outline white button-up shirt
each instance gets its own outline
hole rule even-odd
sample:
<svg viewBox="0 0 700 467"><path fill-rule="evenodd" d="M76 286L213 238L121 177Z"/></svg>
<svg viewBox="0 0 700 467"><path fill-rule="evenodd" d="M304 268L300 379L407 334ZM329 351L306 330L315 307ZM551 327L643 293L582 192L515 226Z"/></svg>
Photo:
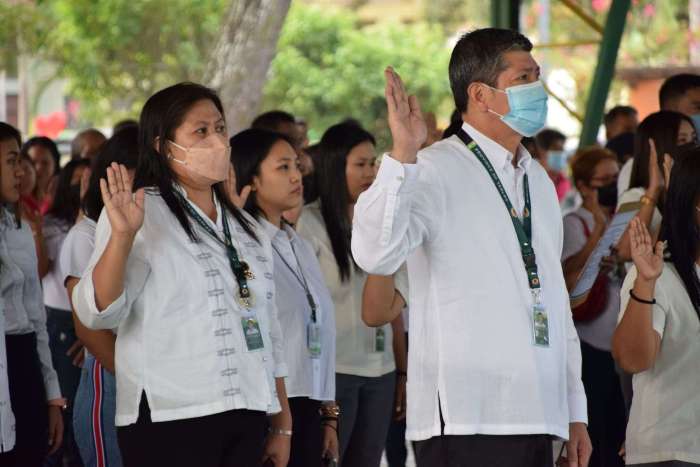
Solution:
<svg viewBox="0 0 700 467"><path fill-rule="evenodd" d="M43 231L46 245L46 251L48 258L51 263L51 267L48 273L42 280L42 284L44 304L55 309L70 311L71 309L69 298L63 280L64 275L61 270L61 266L59 258L61 249L64 241L71 227L71 225L52 216L48 216L45 218Z"/></svg>
<svg viewBox="0 0 700 467"><path fill-rule="evenodd" d="M528 173L532 208L533 243L542 287L541 298L548 314L550 347L544 348L533 345L533 298L511 218L487 171L456 135L419 152L417 164L404 164L385 156L374 184L357 201L353 223L352 250L357 263L368 272L386 275L393 273L408 259L411 316L408 387L408 439L419 440L441 435L440 411L444 419L446 435L491 434L550 434L568 439L570 422L586 422L586 400L581 379L580 345L572 319L560 261L562 246L562 221L554 187L544 169L520 146L517 167L512 166L512 153L465 123L464 128L480 146L496 170L515 208L523 214L523 174Z"/></svg>
<svg viewBox="0 0 700 467"><path fill-rule="evenodd" d="M25 222L21 222L21 229L16 227L13 214L2 207L2 216L0 216L0 270L0 288L4 303L5 333L11 335L36 334L37 352L48 400L61 399L61 393L57 375L53 367L46 324L46 315L40 281L38 275L38 269L35 243L30 228Z"/></svg>
<svg viewBox="0 0 700 467"><path fill-rule="evenodd" d="M200 242L192 242L156 190L146 190L144 223L136 236L127 262L123 293L101 313L95 303L92 273L111 236L110 223L104 210L98 222L94 250L87 269L72 294L75 309L83 324L94 329L118 329L115 358L117 387L116 426L132 424L137 420L141 393L145 392L154 422L198 417L235 409L248 409L273 413L281 411L273 379L287 374L274 294L273 266L270 242L259 225L250 216L259 240L249 237L231 214L227 215L234 243L242 260L247 262L256 277L247 283L254 297L253 313L257 316L264 345L262 350L248 351L241 319L248 316L235 299L238 288L223 247L192 221ZM223 238L221 206L216 202L217 222L213 222L193 204L200 215Z"/></svg>
<svg viewBox="0 0 700 467"><path fill-rule="evenodd" d="M284 353L288 367L289 374L285 381L288 397L306 397L321 401L335 401L335 343L336 335L334 306L329 291L325 284L318 260L308 242L303 239L288 225L281 229L262 218L261 222L272 244L274 261L274 277L278 314L284 337ZM311 319L311 310L303 284L305 280L316 307L316 322L321 330L321 354L319 358L311 358L308 348L307 332Z"/></svg>
<svg viewBox="0 0 700 467"><path fill-rule="evenodd" d="M319 261L325 282L330 292L335 307L336 321L336 373L367 377L377 377L385 375L395 370L395 363L392 344L393 340L392 326L388 324L382 327L385 337L385 347L383 352L375 352L373 347L376 337L377 328L371 328L365 325L361 318L363 290L367 277L364 271L352 265L349 279L342 281L321 211L319 201L305 205L297 225L299 235L310 243Z"/></svg>

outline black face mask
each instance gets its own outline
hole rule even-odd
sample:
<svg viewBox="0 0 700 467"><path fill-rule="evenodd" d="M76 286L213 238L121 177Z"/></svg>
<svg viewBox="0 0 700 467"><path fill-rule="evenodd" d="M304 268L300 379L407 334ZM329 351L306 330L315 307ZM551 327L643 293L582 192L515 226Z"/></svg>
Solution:
<svg viewBox="0 0 700 467"><path fill-rule="evenodd" d="M598 197L598 202L601 206L614 208L617 204L618 194L617 183L616 181L602 187L597 187Z"/></svg>

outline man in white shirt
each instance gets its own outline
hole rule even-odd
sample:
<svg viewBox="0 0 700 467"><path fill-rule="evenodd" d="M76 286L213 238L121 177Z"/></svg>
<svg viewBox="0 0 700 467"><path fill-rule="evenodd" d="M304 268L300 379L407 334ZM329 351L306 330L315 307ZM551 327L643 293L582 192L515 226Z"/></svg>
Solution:
<svg viewBox="0 0 700 467"><path fill-rule="evenodd" d="M539 67L530 54L531 41L513 30L481 29L464 35L455 46L450 63L450 80L456 105L465 121L460 133L418 152L427 134L416 96L407 97L401 78L391 69L386 70L386 94L394 148L383 160L374 184L357 201L353 222L352 249L355 260L367 273L391 275L407 260L409 274L411 318L408 387L408 438L417 442L418 466L461 466L540 467L553 465L551 443L553 435L567 440L567 465L571 467L586 467L592 449L586 429L586 400L581 381L580 345L571 317L568 296L559 259L562 251L562 221L554 187L545 171L520 144L521 136L531 136L543 127L546 116L546 95L539 80Z"/></svg>

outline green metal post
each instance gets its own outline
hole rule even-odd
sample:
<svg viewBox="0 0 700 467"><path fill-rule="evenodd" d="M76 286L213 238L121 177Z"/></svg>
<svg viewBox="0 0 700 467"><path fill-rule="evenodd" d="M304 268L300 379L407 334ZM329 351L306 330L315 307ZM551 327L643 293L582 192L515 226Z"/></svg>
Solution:
<svg viewBox="0 0 700 467"><path fill-rule="evenodd" d="M491 0L491 23L493 27L499 28L519 30L520 0Z"/></svg>
<svg viewBox="0 0 700 467"><path fill-rule="evenodd" d="M602 41L599 47L598 59L587 102L583 126L580 139L580 147L587 146L595 143L604 112L604 108L614 73L617 56L630 5L630 0L613 0L606 21Z"/></svg>

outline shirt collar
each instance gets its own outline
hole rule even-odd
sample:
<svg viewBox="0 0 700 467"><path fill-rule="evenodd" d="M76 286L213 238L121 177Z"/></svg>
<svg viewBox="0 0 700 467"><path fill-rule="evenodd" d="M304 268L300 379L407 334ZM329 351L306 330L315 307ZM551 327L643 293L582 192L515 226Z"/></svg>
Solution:
<svg viewBox="0 0 700 467"><path fill-rule="evenodd" d="M513 154L498 143L477 130L469 124L464 121L462 129L469 134L486 155L492 165L496 168L503 169L512 164ZM518 167L528 171L529 167L532 162L532 157L521 143L517 150L519 155L518 162Z"/></svg>
<svg viewBox="0 0 700 467"><path fill-rule="evenodd" d="M285 223L283 224L282 228L279 227L271 223L265 218L261 217L259 221L264 228L265 232L272 242L278 241L285 238L289 240L289 242L293 242L296 236L296 233L293 228Z"/></svg>
<svg viewBox="0 0 700 467"><path fill-rule="evenodd" d="M179 183L175 182L173 185L173 189L179 193L198 213L205 221L214 224L218 230L223 230L222 213L222 209L223 207L214 193L212 194L214 201L217 217L216 222L213 222L210 217L203 212L196 204L190 200L186 191Z"/></svg>

